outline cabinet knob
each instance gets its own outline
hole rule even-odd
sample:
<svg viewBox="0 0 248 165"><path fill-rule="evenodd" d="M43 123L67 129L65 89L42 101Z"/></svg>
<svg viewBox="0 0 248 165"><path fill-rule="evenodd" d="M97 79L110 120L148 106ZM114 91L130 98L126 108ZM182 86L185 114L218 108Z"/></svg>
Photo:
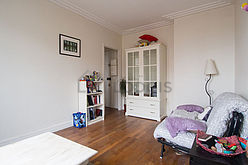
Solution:
<svg viewBox="0 0 248 165"><path fill-rule="evenodd" d="M150 104L151 106L155 106L155 104Z"/></svg>
<svg viewBox="0 0 248 165"><path fill-rule="evenodd" d="M156 112L149 112L153 114Z"/></svg>

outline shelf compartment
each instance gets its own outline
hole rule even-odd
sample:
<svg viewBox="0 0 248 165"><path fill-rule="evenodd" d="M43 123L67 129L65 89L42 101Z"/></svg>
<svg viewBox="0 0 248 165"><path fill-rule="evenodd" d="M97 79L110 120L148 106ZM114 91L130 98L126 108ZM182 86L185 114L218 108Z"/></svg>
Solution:
<svg viewBox="0 0 248 165"><path fill-rule="evenodd" d="M103 83L105 81L92 81L95 83Z"/></svg>
<svg viewBox="0 0 248 165"><path fill-rule="evenodd" d="M87 95L99 95L104 93L102 92L95 92L91 93L87 93Z"/></svg>
<svg viewBox="0 0 248 165"><path fill-rule="evenodd" d="M99 116L96 118L88 121L88 125L90 125L103 120L103 117L101 116Z"/></svg>
<svg viewBox="0 0 248 165"><path fill-rule="evenodd" d="M103 106L103 104L94 104L96 105L91 105L86 108L92 108L96 107Z"/></svg>

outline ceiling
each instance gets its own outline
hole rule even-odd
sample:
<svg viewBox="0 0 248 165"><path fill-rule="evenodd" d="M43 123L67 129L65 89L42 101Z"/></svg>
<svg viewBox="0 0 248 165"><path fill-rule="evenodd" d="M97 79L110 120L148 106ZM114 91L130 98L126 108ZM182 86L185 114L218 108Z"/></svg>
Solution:
<svg viewBox="0 0 248 165"><path fill-rule="evenodd" d="M230 5L232 0L50 0L53 2L76 13L109 29L116 32L121 33L131 33L150 29L167 25L173 23L173 19L187 15L199 12L204 11L223 6Z"/></svg>

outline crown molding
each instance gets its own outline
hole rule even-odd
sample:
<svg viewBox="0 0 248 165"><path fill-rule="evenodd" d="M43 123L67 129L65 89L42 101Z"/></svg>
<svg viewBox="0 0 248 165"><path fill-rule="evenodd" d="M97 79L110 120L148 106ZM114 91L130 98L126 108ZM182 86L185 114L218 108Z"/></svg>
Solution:
<svg viewBox="0 0 248 165"><path fill-rule="evenodd" d="M165 26L168 26L173 24L175 22L172 20L167 20L165 21L156 22L154 23L145 25L136 27L135 28L127 29L128 30L123 30L122 34L125 35L135 33L142 32L144 31L153 29L158 28Z"/></svg>
<svg viewBox="0 0 248 165"><path fill-rule="evenodd" d="M206 4L195 7L190 8L185 10L180 11L171 13L166 15L162 16L163 17L171 20L174 19L190 15L205 11L213 9L222 7L230 5L232 5L231 1L227 2L228 1L219 0L218 1L211 3Z"/></svg>
<svg viewBox="0 0 248 165"><path fill-rule="evenodd" d="M176 12L175 12L162 16L165 20L145 25L139 26L137 27L124 30L117 26L112 24L104 19L97 16L85 10L80 8L72 3L65 0L49 0L52 2L56 4L61 7L65 8L73 12L78 14L87 19L104 27L119 34L125 35L129 34L136 33L161 27L170 25L174 23L174 19L190 15L209 10L226 6L231 5L232 5L233 0L217 0L216 2L205 4L199 6L184 10Z"/></svg>
<svg viewBox="0 0 248 165"><path fill-rule="evenodd" d="M99 17L87 11L82 9L75 5L67 1L61 0L49 0L52 2L60 6L80 15L87 19L104 27L108 29L117 33L122 34L122 30L119 27L112 24L108 22L102 18Z"/></svg>

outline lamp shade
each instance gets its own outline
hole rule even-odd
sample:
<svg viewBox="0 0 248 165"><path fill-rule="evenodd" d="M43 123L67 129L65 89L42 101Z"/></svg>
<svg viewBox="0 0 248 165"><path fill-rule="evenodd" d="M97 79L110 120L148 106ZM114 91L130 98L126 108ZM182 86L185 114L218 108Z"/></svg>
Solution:
<svg viewBox="0 0 248 165"><path fill-rule="evenodd" d="M205 70L205 74L208 75L214 75L218 74L218 73L215 63L212 59L209 59L206 64Z"/></svg>

